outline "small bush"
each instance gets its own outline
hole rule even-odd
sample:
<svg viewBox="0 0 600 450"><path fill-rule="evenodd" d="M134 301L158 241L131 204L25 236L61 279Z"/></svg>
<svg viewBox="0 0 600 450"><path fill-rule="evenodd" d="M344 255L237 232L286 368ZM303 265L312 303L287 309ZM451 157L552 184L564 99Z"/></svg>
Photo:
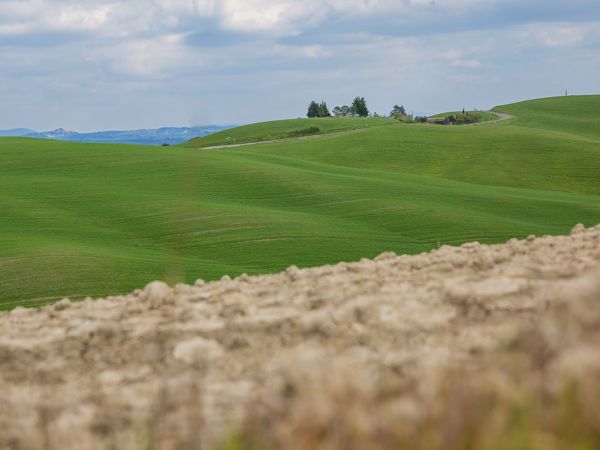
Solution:
<svg viewBox="0 0 600 450"><path fill-rule="evenodd" d="M481 115L476 113L472 114L466 113L461 113L457 115L455 123L458 125L477 123L481 122Z"/></svg>
<svg viewBox="0 0 600 450"><path fill-rule="evenodd" d="M317 134L321 131L319 127L314 126L310 126L305 128L292 131L288 133L288 137L299 137Z"/></svg>

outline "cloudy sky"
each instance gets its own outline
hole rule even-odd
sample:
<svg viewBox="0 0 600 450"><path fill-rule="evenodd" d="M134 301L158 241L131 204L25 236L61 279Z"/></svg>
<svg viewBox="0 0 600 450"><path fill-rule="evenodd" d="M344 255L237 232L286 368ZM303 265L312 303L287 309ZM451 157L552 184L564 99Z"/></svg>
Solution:
<svg viewBox="0 0 600 450"><path fill-rule="evenodd" d="M460 108L485 108L522 99L558 95L568 89L573 93L600 93L600 0L77 0L0 0L0 129L23 127L45 130L61 127L82 131L243 122L302 116L310 99L326 100L330 106L347 103L356 95L366 96L371 110L385 114L396 102L420 114Z"/></svg>

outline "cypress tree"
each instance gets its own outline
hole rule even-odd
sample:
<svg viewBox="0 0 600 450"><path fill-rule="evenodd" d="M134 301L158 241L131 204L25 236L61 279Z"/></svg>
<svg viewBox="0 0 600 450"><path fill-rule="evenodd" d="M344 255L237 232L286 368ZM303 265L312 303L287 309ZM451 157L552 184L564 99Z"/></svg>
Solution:
<svg viewBox="0 0 600 450"><path fill-rule="evenodd" d="M352 107L353 113L360 117L366 117L369 115L369 111L364 97L356 97L353 102Z"/></svg>
<svg viewBox="0 0 600 450"><path fill-rule="evenodd" d="M320 117L319 116L319 105L314 101L312 101L309 106L307 114L307 117L312 118Z"/></svg>
<svg viewBox="0 0 600 450"><path fill-rule="evenodd" d="M318 117L331 117L331 115L328 109L326 102L324 102L324 101L320 103L318 109Z"/></svg>

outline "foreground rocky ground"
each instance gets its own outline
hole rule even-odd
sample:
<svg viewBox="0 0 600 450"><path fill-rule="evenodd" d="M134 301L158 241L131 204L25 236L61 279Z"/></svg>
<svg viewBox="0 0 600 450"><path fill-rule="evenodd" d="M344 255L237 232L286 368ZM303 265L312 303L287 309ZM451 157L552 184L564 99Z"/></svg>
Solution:
<svg viewBox="0 0 600 450"><path fill-rule="evenodd" d="M533 238L490 247L474 243L415 256L382 255L375 259L305 270L293 267L278 275L246 277L171 287L157 281L127 296L73 303L67 300L36 310L17 309L0 315L0 449L197 449L204 448L305 449L531 449L600 448L600 230L576 227L570 236Z"/></svg>

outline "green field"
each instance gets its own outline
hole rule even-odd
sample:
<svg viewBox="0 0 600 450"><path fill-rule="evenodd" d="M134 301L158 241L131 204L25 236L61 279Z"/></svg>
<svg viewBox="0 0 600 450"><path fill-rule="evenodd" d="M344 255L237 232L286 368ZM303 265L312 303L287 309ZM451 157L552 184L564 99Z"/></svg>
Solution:
<svg viewBox="0 0 600 450"><path fill-rule="evenodd" d="M296 133L311 127L316 127L320 130L317 134L334 133L397 124L397 121L385 118L377 117L362 118L356 117L331 117L327 118L311 118L283 120L252 124L226 130L190 141L183 146L193 148L202 148L214 146L232 145L246 143L250 143L293 138Z"/></svg>
<svg viewBox="0 0 600 450"><path fill-rule="evenodd" d="M413 254L445 244L458 244L475 240L492 243L533 234L563 234L579 221L589 226L600 222L600 96L547 99L499 107L517 119L474 127L436 127L371 119L370 126L350 132L228 149L202 150L197 148L83 144L15 138L0 138L0 308L39 304L67 296L73 298L124 293L157 279L193 281L197 278L215 279L224 275L270 273L294 264L303 267L372 257L386 250ZM251 126L224 132L251 140L284 133L313 124L309 118ZM320 119L318 127L339 130L338 119ZM224 133L199 140L217 146ZM359 123L348 119L347 131Z"/></svg>
<svg viewBox="0 0 600 450"><path fill-rule="evenodd" d="M528 127L589 137L595 139L600 139L600 113L598 105L600 101L600 95L592 96L578 96L551 98L521 102L516 104L499 106L493 109L496 111L518 116L518 126Z"/></svg>

